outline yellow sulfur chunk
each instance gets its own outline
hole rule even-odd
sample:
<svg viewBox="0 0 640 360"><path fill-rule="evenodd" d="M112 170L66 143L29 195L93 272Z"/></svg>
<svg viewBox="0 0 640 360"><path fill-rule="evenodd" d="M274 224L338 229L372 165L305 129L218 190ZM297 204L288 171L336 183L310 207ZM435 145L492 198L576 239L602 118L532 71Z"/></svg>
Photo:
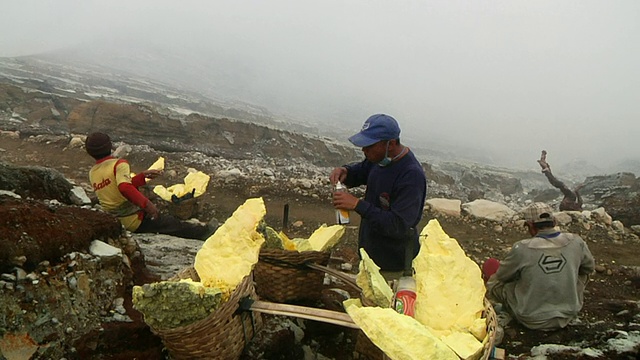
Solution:
<svg viewBox="0 0 640 360"><path fill-rule="evenodd" d="M363 306L361 300L356 298L350 298L348 299L343 301L343 305L344 309L348 308L350 306L354 306L361 307Z"/></svg>
<svg viewBox="0 0 640 360"><path fill-rule="evenodd" d="M195 256L195 268L203 284L208 287L220 287L223 292L232 292L245 276L249 275L258 259L260 248L265 240L262 234L257 231L257 227L266 213L266 209L262 198L253 198L248 200L236 210L212 236L208 238Z"/></svg>
<svg viewBox="0 0 640 360"><path fill-rule="evenodd" d="M455 352L436 336L427 328L411 317L400 314L390 308L347 306L346 310L356 324L362 329L369 339L392 359L396 360L425 359L452 360L460 360Z"/></svg>
<svg viewBox="0 0 640 360"><path fill-rule="evenodd" d="M474 322L469 331L474 335L476 339L485 339L487 335L487 319L485 318L479 318L474 321Z"/></svg>
<svg viewBox="0 0 640 360"><path fill-rule="evenodd" d="M327 226L326 224L322 224L319 228L315 230L308 240L311 246L311 249L315 251L325 251L331 248L338 243L341 238L344 234L346 228L342 225L337 225Z"/></svg>
<svg viewBox="0 0 640 360"><path fill-rule="evenodd" d="M299 252L308 251L313 251L311 244L308 240L309 239L301 238L293 238L295 239L291 239L291 241L294 245L295 250Z"/></svg>
<svg viewBox="0 0 640 360"><path fill-rule="evenodd" d="M296 250L296 245L293 241L289 239L287 235L281 231L278 235L282 241L283 245L283 247L285 250L289 250L291 251Z"/></svg>
<svg viewBox="0 0 640 360"><path fill-rule="evenodd" d="M415 308L415 318L424 325L444 334L459 329L467 331L474 326L476 320L480 318L484 307L484 301L485 288L478 265L466 255L455 239L450 238L442 229L437 220L431 220L425 227L420 235L421 245L420 252L413 262L416 273L417 296Z"/></svg>
<svg viewBox="0 0 640 360"><path fill-rule="evenodd" d="M368 255L365 250L361 247L360 252L362 260L360 261L359 268L359 272L356 278L357 285L362 289L362 293L365 298L380 307L386 308L390 307L393 296L393 292L384 278L379 271L380 269Z"/></svg>
<svg viewBox="0 0 640 360"><path fill-rule="evenodd" d="M164 170L165 166L165 159L164 157L160 157L147 169L152 170Z"/></svg>
<svg viewBox="0 0 640 360"><path fill-rule="evenodd" d="M195 189L194 197L198 197L205 193L210 179L210 176L200 171L196 171L194 172L190 172L186 175L184 179L185 188L189 193Z"/></svg>
<svg viewBox="0 0 640 360"><path fill-rule="evenodd" d="M468 360L478 359L483 351L483 344L475 338L473 334L462 332L454 332L446 336L442 336L441 338L445 344L451 348L461 359Z"/></svg>
<svg viewBox="0 0 640 360"><path fill-rule="evenodd" d="M210 177L210 176L200 171L192 171L184 179L184 183L172 185L166 188L161 185L154 186L153 192L166 201L171 201L172 195L175 195L180 198L194 191L194 197L197 197L203 194L206 190Z"/></svg>
<svg viewBox="0 0 640 360"><path fill-rule="evenodd" d="M176 195L178 197L184 196L187 192L184 184L175 184L167 188L161 185L156 185L153 190L155 194L156 194L165 200L171 202L172 195Z"/></svg>

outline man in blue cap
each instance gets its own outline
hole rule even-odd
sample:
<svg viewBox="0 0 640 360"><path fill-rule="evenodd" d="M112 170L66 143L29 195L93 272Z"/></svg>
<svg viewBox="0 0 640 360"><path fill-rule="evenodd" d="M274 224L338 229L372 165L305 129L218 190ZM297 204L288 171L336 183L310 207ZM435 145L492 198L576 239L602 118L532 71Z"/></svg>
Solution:
<svg viewBox="0 0 640 360"><path fill-rule="evenodd" d="M349 141L356 146L361 147L365 157L363 161L335 168L330 175L331 184L335 184L339 181L349 187L366 185L365 199L360 199L347 192L334 192L333 197L333 204L336 209L355 211L361 216L359 232L359 247L364 249L378 266L387 280L398 279L410 266L410 262L417 254L419 249L418 234L416 227L421 219L426 196L427 185L423 168L410 149L400 143L400 127L393 117L383 114L375 114L366 120L360 132L350 137Z"/></svg>

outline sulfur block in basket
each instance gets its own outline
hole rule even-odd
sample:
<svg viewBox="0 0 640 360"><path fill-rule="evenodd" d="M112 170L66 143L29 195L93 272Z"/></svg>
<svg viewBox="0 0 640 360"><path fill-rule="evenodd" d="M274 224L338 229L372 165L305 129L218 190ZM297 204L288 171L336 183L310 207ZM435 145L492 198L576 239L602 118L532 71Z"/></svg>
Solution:
<svg viewBox="0 0 640 360"><path fill-rule="evenodd" d="M328 226L324 223L307 239L300 238L291 240L283 233L277 233L272 228L266 227L267 246L261 249L258 262L255 267L254 272L256 283L256 290L259 296L270 301L281 302L294 302L306 300L316 300L320 298L325 273L308 268L306 264L311 263L322 265L327 265L330 257L330 249L339 242L345 231L344 226L338 225Z"/></svg>
<svg viewBox="0 0 640 360"><path fill-rule="evenodd" d="M207 288L200 283L188 279L177 282L173 281L166 281L133 287L133 301L137 310L144 314L144 321L153 328L174 328L184 326L205 318L215 311L221 304L223 300L221 291L216 288ZM167 311L167 309L180 309L180 311Z"/></svg>
<svg viewBox="0 0 640 360"><path fill-rule="evenodd" d="M421 250L413 262L417 284L418 282L415 320L401 314L378 307L362 307L353 301L345 302L345 307L354 320L377 347L393 358L431 358L448 358L450 353L441 349L443 345L458 358L472 360L487 358L495 338L495 315L490 304L484 298L484 285L478 265L465 255L455 239L448 237L436 220L431 220L421 234ZM406 333L420 334L418 338L409 337Z"/></svg>

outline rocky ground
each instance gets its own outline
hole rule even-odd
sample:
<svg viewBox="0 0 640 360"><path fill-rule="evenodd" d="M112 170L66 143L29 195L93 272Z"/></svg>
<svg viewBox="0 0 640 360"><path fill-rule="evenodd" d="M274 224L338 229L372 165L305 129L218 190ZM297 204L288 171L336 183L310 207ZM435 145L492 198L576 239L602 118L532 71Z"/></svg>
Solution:
<svg viewBox="0 0 640 360"><path fill-rule="evenodd" d="M65 206L59 201L33 201L0 195L0 237L5 254L0 296L4 312L0 320L0 349L6 359L52 358L83 359L161 359L166 357L159 339L150 332L130 303L130 286L168 276L194 256L193 243L130 236L113 231L113 219L88 207ZM565 329L552 332L531 331L512 323L506 326L500 345L511 359L547 358L556 359L636 359L640 349L640 243L628 228L616 229L606 222L574 220L562 227L584 236L598 265L585 294L585 305L579 321ZM152 184L170 185L181 181L191 167L212 175L207 193L198 199L199 207L193 215L204 222L213 217L224 220L248 198L260 196L265 199L268 223L292 236L307 236L321 224L334 222L334 212L329 203L330 188L326 179L329 169L287 159L230 160L220 157L209 157L195 152L167 153L141 146L124 150L134 172L143 170L161 156L167 158L165 176ZM268 332L260 333L257 342L244 355L244 359L354 359L356 332L331 325L285 318L265 317ZM87 174L94 161L79 147L70 146L68 137L45 137L26 139L2 136L0 140L0 161L19 166L45 166L56 170L88 191ZM437 218L447 233L458 240L469 256L479 264L488 257L501 257L512 243L526 236L524 229L515 222L507 221L499 223L466 216L452 216L426 210L422 226L430 219ZM357 220L355 216L344 239L333 251L334 264L354 272L357 267L355 244ZM183 263L169 261L152 252L154 242L167 241L166 253L179 253ZM93 240L100 240L121 249L126 258L90 249ZM11 252L28 245L43 252L28 251L25 258L10 256ZM164 211L170 211L169 205L145 190ZM289 221L283 225L283 208L289 206ZM278 349L266 349L259 344L276 344ZM89 228L78 226L79 220L93 225ZM319 301L312 306L326 306L326 302ZM150 267L144 269L143 256Z"/></svg>

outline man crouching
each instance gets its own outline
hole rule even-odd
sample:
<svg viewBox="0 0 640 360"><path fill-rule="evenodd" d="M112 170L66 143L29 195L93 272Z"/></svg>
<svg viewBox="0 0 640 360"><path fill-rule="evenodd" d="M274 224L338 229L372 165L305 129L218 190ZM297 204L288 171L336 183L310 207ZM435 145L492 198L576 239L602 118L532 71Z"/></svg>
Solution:
<svg viewBox="0 0 640 360"><path fill-rule="evenodd" d="M496 272L487 281L487 296L490 301L501 304L518 322L531 329L550 330L563 328L577 316L583 305L583 295L589 274L594 271L595 264L594 259L587 245L581 237L575 234L560 232L555 227L556 223L550 206L543 203L534 203L524 209L523 213L531 238L516 242L505 258L500 262ZM491 258L488 262L497 260Z"/></svg>

